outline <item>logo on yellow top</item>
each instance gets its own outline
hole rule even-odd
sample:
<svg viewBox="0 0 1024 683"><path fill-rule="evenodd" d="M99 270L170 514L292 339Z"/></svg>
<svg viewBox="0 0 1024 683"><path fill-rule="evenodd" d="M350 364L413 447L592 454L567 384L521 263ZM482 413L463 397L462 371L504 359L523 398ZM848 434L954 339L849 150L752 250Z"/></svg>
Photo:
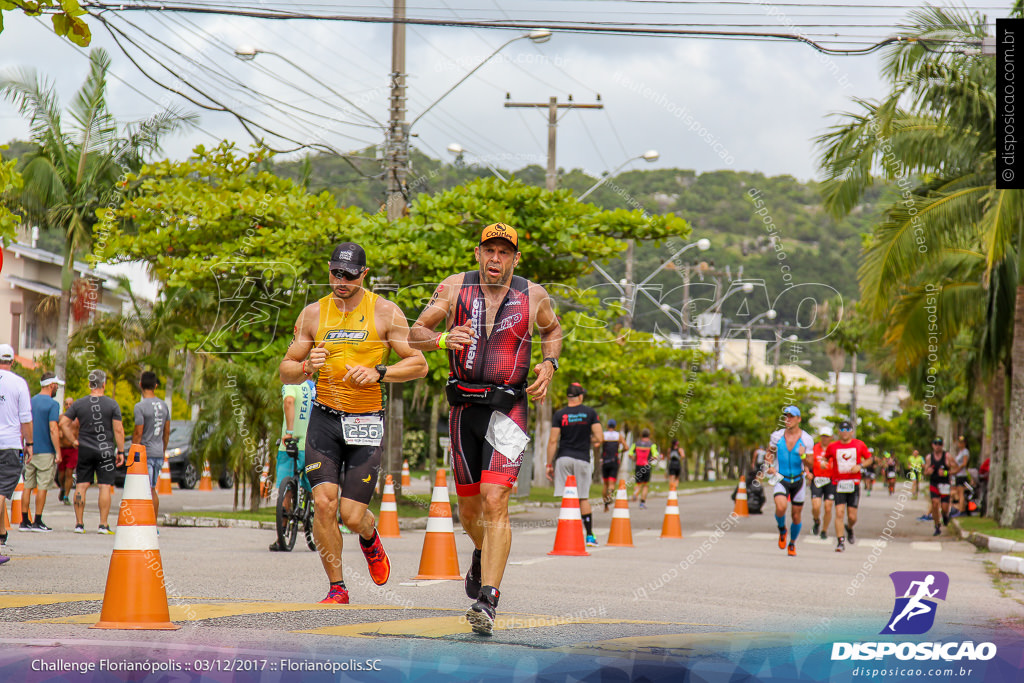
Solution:
<svg viewBox="0 0 1024 683"><path fill-rule="evenodd" d="M353 342L362 341L366 339L368 335L368 330L354 330L336 329L328 332L325 336L323 341L349 341Z"/></svg>

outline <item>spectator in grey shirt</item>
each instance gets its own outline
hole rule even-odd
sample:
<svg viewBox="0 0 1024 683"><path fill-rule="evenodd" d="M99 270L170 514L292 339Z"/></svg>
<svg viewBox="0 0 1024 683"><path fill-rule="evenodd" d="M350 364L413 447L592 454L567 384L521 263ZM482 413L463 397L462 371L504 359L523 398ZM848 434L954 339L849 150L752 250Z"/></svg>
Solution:
<svg viewBox="0 0 1024 683"><path fill-rule="evenodd" d="M134 407L134 421L135 425L132 437L132 445L143 445L145 449L155 514L158 518L159 510L159 500L157 492L158 480L164 459L170 431L170 414L166 403L157 397L155 391L159 384L156 374L150 370L142 373L140 383L142 398Z"/></svg>

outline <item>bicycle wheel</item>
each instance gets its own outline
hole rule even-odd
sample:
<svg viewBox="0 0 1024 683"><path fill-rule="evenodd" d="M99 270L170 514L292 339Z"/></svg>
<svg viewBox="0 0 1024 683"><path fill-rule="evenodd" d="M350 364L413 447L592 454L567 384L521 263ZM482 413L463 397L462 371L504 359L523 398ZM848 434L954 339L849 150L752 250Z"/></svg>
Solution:
<svg viewBox="0 0 1024 683"><path fill-rule="evenodd" d="M311 494L303 489L300 495L300 505L299 510L303 520L303 528L305 539L308 547L312 552L317 550L312 530L314 515L312 498Z"/></svg>
<svg viewBox="0 0 1024 683"><path fill-rule="evenodd" d="M285 551L291 551L294 546L298 529L298 520L295 513L297 508L298 498L298 486L295 478L289 477L282 482L279 488L276 515L276 527L279 547Z"/></svg>

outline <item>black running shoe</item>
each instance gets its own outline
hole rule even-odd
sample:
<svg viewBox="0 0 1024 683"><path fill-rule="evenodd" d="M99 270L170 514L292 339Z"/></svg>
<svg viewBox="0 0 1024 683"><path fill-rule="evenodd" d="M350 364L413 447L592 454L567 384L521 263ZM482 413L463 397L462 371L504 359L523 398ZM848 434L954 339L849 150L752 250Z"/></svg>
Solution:
<svg viewBox="0 0 1024 683"><path fill-rule="evenodd" d="M472 555L471 565L465 577L465 589L468 597L473 598L478 597L482 586L481 581L481 553L480 549L475 549Z"/></svg>
<svg viewBox="0 0 1024 683"><path fill-rule="evenodd" d="M820 521L816 519L815 518L813 526L812 535L818 535L820 531Z"/></svg>
<svg viewBox="0 0 1024 683"><path fill-rule="evenodd" d="M855 544L854 529L850 526L844 525L847 533L846 539L851 545Z"/></svg>
<svg viewBox="0 0 1024 683"><path fill-rule="evenodd" d="M937 526L936 526L934 530L933 536L937 536L941 535L941 528Z"/></svg>
<svg viewBox="0 0 1024 683"><path fill-rule="evenodd" d="M845 546L843 538L839 538L835 552L840 553L845 551Z"/></svg>
<svg viewBox="0 0 1024 683"><path fill-rule="evenodd" d="M492 587L488 586L481 588L478 599L467 612L466 617L475 633L482 635L492 635L496 612L496 608L499 596L499 591Z"/></svg>

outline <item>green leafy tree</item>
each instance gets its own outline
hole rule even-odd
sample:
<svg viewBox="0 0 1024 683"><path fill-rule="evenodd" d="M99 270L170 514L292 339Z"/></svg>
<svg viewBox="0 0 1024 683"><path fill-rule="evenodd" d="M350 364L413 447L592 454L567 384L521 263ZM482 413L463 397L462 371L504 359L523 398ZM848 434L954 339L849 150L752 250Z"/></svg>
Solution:
<svg viewBox="0 0 1024 683"><path fill-rule="evenodd" d="M79 253L92 242L99 212L115 197L119 178L125 171L141 167L143 156L158 151L160 137L192 123L195 119L170 110L159 111L147 120L120 124L110 112L106 100L107 73L111 62L105 50L97 49L90 53L90 72L69 108L70 124L65 123L55 86L32 69L14 69L0 78L0 94L16 105L29 122L34 149L21 160L24 185L14 202L28 218L44 228L59 233L63 239L64 249L57 337L56 373L63 375L66 369L72 282L74 278L73 264Z"/></svg>
<svg viewBox="0 0 1024 683"><path fill-rule="evenodd" d="M8 198L19 191L23 185L22 177L16 170L16 160L4 161L1 153L0 155L0 205L0 239L6 244L15 239L17 228L21 222L21 216L11 211L7 205ZM6 149L6 146L0 148Z"/></svg>
<svg viewBox="0 0 1024 683"><path fill-rule="evenodd" d="M966 301L970 293L952 286L954 272L939 270L959 253L983 255L980 285L988 290L988 310L1001 301L1000 291L1007 287L1016 292L1000 319L1010 327L991 330L989 350L1006 356L989 357L985 365L998 373L1004 358L1013 372L1002 379L1009 387L1005 504L999 519L1006 526L1024 527L1024 361L1024 282L1018 278L1024 253L1020 227L1024 221L1024 192L996 189L995 156L996 105L994 60L972 58L949 51L929 50L929 40L952 36L980 42L988 30L982 16L959 10L928 8L911 12L912 25L905 27L915 38L891 49L883 71L891 86L889 96L879 101L856 100L861 111L843 115L844 121L818 140L823 148L822 167L829 178L823 185L827 206L839 215L852 210L866 188L878 180L896 183L900 195L873 232L860 272L862 296L873 319L884 320L903 299L942 284L946 301ZM980 316L978 304L965 310L949 305L941 314L951 319L949 332L962 329ZM904 318L903 334L918 342L932 331L928 317ZM948 348L955 334L939 341Z"/></svg>
<svg viewBox="0 0 1024 683"><path fill-rule="evenodd" d="M4 12L21 10L26 16L39 16L45 12L50 14L55 34L65 37L73 43L81 47L87 47L91 41L91 32L88 26L81 17L86 13L77 0L0 0L0 34L4 29L3 16Z"/></svg>

